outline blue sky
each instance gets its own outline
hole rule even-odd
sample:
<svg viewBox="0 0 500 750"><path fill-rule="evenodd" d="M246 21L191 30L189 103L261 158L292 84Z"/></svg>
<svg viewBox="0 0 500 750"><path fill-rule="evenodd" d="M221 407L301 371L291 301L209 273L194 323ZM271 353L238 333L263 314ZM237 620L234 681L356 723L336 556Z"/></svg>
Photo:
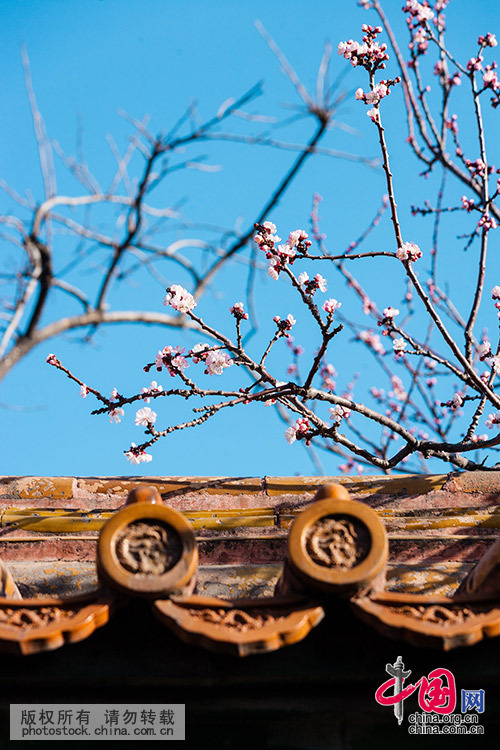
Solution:
<svg viewBox="0 0 500 750"><path fill-rule="evenodd" d="M259 18L290 60L307 87L313 88L325 41L360 37L360 25L375 18L352 2L283 2L175 2L155 0L47 0L43 3L12 0L3 10L3 41L0 59L5 98L0 123L4 147L0 155L0 176L22 195L28 189L38 202L44 195L21 63L20 46L26 43L36 96L49 133L69 155L74 153L77 130L81 122L86 160L100 181L109 182L115 163L105 136L110 132L123 152L131 128L117 113L122 109L138 119L149 113L151 132L167 131L194 98L201 118L211 117L225 99L238 96L262 80L265 96L249 106L249 111L284 117L283 105L301 103L253 23ZM44 363L51 350L86 381L107 393L115 386L124 393L149 383L140 369L166 343L193 346L194 337L155 328L122 327L101 329L91 347L81 347L74 332L36 348L0 384L1 474L28 474L289 475L316 473L301 445L288 446L283 437L284 424L262 405L225 413L198 429L181 432L155 446L153 463L131 468L121 452L142 437L141 429L133 425L134 408L120 425L111 425L106 417L90 417L90 398L80 399L77 387ZM247 227L263 203L269 187L295 158L290 152L218 142L201 146L198 152L223 169L212 174L187 170L166 183L151 203L166 206L183 199L182 214L186 221ZM320 209L323 230L332 247L343 250L373 216L385 191L383 174L359 164L318 156L308 164L272 216L282 235L299 226L307 228L314 191L325 197ZM419 218L411 219L409 204L422 202L434 184L414 177L421 170L405 147L406 133L399 90L387 100L386 124L405 232L423 248L430 245L431 226ZM323 146L377 157L376 135L362 105L354 101L353 91L366 81L334 53L333 75L347 72L341 86L350 92L337 117L352 129L332 128ZM470 57L479 33L498 32L497 2L484 0L473 7L464 0L453 0L448 9L450 46ZM224 271L199 306L204 318L228 326L227 309L244 294L244 282L239 265ZM298 311L290 292L259 275L256 300L264 336L273 315ZM162 311L162 289L142 275L137 285L126 283L111 301L120 307L137 305ZM360 279L370 286L378 305L398 304L402 294L384 265L360 267ZM334 353L342 389L356 371L370 376L371 361L360 347L349 347L348 333ZM457 261L447 262L443 272L459 302L466 294L475 259L456 244ZM345 312L359 321L363 314L349 301L345 284L329 273L329 294L343 301ZM306 120L278 133L283 140L302 143L311 135L315 124ZM405 33L400 0L383 3L397 31ZM165 402L159 410L161 426L182 417L178 406ZM299 320L296 339L312 352L315 345L310 328ZM59 186L70 195L82 191L58 163ZM390 242L390 226L385 220L373 242L381 250ZM68 313L68 302L62 295L48 313L49 318ZM75 249L65 238L58 238L58 262ZM226 130L254 132L259 129L237 121ZM277 367L288 359L285 345L274 355ZM323 461L326 473L336 473L336 461L328 457ZM14 211L12 198L0 197L1 210ZM7 262L15 265L15 251L2 245ZM464 130L464 142L473 146L473 134ZM450 241L455 242L456 226L449 225Z"/></svg>

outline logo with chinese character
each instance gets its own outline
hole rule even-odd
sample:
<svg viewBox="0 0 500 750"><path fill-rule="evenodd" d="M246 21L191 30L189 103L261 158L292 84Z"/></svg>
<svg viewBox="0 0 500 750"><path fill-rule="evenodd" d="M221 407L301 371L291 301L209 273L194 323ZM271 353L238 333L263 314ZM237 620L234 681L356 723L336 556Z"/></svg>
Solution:
<svg viewBox="0 0 500 750"><path fill-rule="evenodd" d="M439 714L450 714L454 711L456 704L456 691L454 675L448 670L443 668L438 668L431 671L428 676L423 676L416 682L405 685L405 681L411 674L411 670L405 670L401 655L395 663L386 665L386 671L391 677L378 688L375 694L376 701L381 705L394 707L394 713L399 725L402 723L404 712L403 702L418 689L418 702L421 710L429 713L433 712Z"/></svg>
<svg viewBox="0 0 500 750"><path fill-rule="evenodd" d="M437 668L431 671L427 676L423 675L417 682L405 684L413 671L406 669L401 656L398 657L394 664L386 664L386 672L391 676L375 691L375 699L381 706L393 706L395 716L400 726L404 715L404 701L417 691L419 708L426 714L436 714L442 722L446 716L453 713L457 704L457 695L455 679L452 672L444 668ZM484 689L469 690L461 690L461 714L475 711L476 715L484 712L485 704Z"/></svg>

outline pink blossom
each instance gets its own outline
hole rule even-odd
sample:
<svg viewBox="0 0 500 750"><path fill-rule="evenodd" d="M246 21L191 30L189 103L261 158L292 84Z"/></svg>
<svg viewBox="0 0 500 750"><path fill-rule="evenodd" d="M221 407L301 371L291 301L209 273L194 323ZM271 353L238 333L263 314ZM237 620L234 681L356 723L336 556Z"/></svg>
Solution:
<svg viewBox="0 0 500 750"><path fill-rule="evenodd" d="M383 311L384 318L391 319L398 315L400 311L390 306L390 307L385 308Z"/></svg>
<svg viewBox="0 0 500 750"><path fill-rule="evenodd" d="M268 275L275 280L278 280L280 271L281 270L279 265L274 262L268 267Z"/></svg>
<svg viewBox="0 0 500 750"><path fill-rule="evenodd" d="M493 356L491 361L491 365L495 373L499 374L500 372L500 355L497 355Z"/></svg>
<svg viewBox="0 0 500 750"><path fill-rule="evenodd" d="M296 420L296 424L289 427L285 430L285 437L288 443L292 444L295 440L305 436L309 429L309 422L307 418L300 418ZM308 442L306 439L306 444Z"/></svg>
<svg viewBox="0 0 500 750"><path fill-rule="evenodd" d="M403 261L415 261L422 257L422 253L419 247L414 243L406 242L400 247L399 247L396 254L399 259Z"/></svg>
<svg viewBox="0 0 500 750"><path fill-rule="evenodd" d="M197 306L193 296L184 288L179 285L175 284L166 289L167 293L164 299L163 304L167 306L169 305L178 312L185 313L189 312Z"/></svg>
<svg viewBox="0 0 500 750"><path fill-rule="evenodd" d="M159 350L155 358L155 365L158 372L161 371L163 366L164 366L172 377L176 376L190 365L186 358L182 356L184 349L178 346L174 348L170 344L161 350Z"/></svg>
<svg viewBox="0 0 500 750"><path fill-rule="evenodd" d="M465 195L461 197L462 208L464 209L468 212L471 212L474 208L475 207L473 199L468 199Z"/></svg>
<svg viewBox="0 0 500 750"><path fill-rule="evenodd" d="M406 341L401 337L399 338L395 338L393 341L393 345L394 353L395 351L397 357L401 357L402 356L406 346Z"/></svg>
<svg viewBox="0 0 500 750"><path fill-rule="evenodd" d="M322 379L322 386L329 390L334 391L336 387L335 381L333 380L338 374L333 365L327 362L320 370L320 375Z"/></svg>
<svg viewBox="0 0 500 750"><path fill-rule="evenodd" d="M305 272L303 272L299 275L298 280L300 285L304 285L306 294L313 296L318 289L322 292L326 292L327 288L327 281L324 277L317 273L314 278L310 281L308 274Z"/></svg>
<svg viewBox="0 0 500 750"><path fill-rule="evenodd" d="M113 401L118 397L118 392L116 386L112 391L110 396L110 400Z"/></svg>
<svg viewBox="0 0 500 750"><path fill-rule="evenodd" d="M388 393L389 397L393 398L393 397L400 401L405 401L407 397L407 393L404 389L403 384L400 378L396 376L391 376L391 383L393 390Z"/></svg>
<svg viewBox="0 0 500 750"><path fill-rule="evenodd" d="M47 357L46 361L48 365L54 365L55 368L56 366L61 364L59 360L57 358L55 354L48 354Z"/></svg>
<svg viewBox="0 0 500 750"><path fill-rule="evenodd" d="M163 391L163 387L160 385L158 385L156 381L151 381L150 387L148 388L146 387L141 389L141 393L146 394L151 394L161 392ZM150 403L150 398L144 398L144 402L146 403Z"/></svg>
<svg viewBox="0 0 500 750"><path fill-rule="evenodd" d="M333 315L336 310L340 308L342 304L335 299L331 298L323 303L322 309L329 314Z"/></svg>
<svg viewBox="0 0 500 750"><path fill-rule="evenodd" d="M493 217L486 214L483 214L478 223L478 228L483 228L483 230L487 232L491 229L495 229L498 227L497 223Z"/></svg>
<svg viewBox="0 0 500 750"><path fill-rule="evenodd" d="M136 412L135 423L138 426L143 426L147 427L154 424L157 418L157 413L153 411L150 407L143 407Z"/></svg>
<svg viewBox="0 0 500 750"><path fill-rule="evenodd" d="M292 314L288 314L287 318L285 320L281 320L280 316L273 316L273 321L277 324L279 333L289 339L289 332L296 321Z"/></svg>
<svg viewBox="0 0 500 750"><path fill-rule="evenodd" d="M386 52L387 46L386 44L379 45L374 39L382 31L381 27L372 27L364 24L362 28L365 34L362 44L351 39L338 44L338 54L343 55L345 59L350 61L354 68L359 65L368 69L375 68L385 68L385 61L389 59Z"/></svg>
<svg viewBox="0 0 500 750"><path fill-rule="evenodd" d="M453 410L457 410L459 408L463 405L463 400L461 394L457 393L455 393L451 401L450 405Z"/></svg>
<svg viewBox="0 0 500 750"><path fill-rule="evenodd" d="M483 361L491 355L491 345L489 341L485 340L480 344L478 345L477 349L479 356L480 361Z"/></svg>
<svg viewBox="0 0 500 750"><path fill-rule="evenodd" d="M288 240L288 244L293 248L301 244L308 238L308 234L302 229L298 229L290 232Z"/></svg>
<svg viewBox="0 0 500 750"><path fill-rule="evenodd" d="M269 233L274 234L277 232L277 228L275 224L274 223L269 221L265 221L262 225L264 227L268 230Z"/></svg>
<svg viewBox="0 0 500 750"><path fill-rule="evenodd" d="M374 108L372 108L365 113L371 118L372 122L376 122L378 120L379 114L378 109Z"/></svg>
<svg viewBox="0 0 500 750"><path fill-rule="evenodd" d="M340 424L341 420L349 418L350 414L351 414L351 410L338 404L333 407L329 408L329 412L332 420L333 420L338 424Z"/></svg>
<svg viewBox="0 0 500 750"><path fill-rule="evenodd" d="M86 398L87 394L88 396L89 391L86 385L84 384L82 384L80 388L80 394L82 398Z"/></svg>
<svg viewBox="0 0 500 750"><path fill-rule="evenodd" d="M149 462L152 460L152 456L144 451L145 450L140 451L136 448L136 444L131 442L131 446L129 451L125 452L125 456L129 462L130 462L134 465L144 462Z"/></svg>
<svg viewBox="0 0 500 750"><path fill-rule="evenodd" d="M471 438L471 442L475 443L482 442L488 440L488 435L486 434L482 434L480 435L473 435Z"/></svg>
<svg viewBox="0 0 500 750"><path fill-rule="evenodd" d="M211 375L221 375L224 369L233 365L233 361L225 351L219 350L209 352L205 360L206 368L205 373Z"/></svg>
<svg viewBox="0 0 500 750"><path fill-rule="evenodd" d="M469 171L472 176L484 177L485 175L486 166L484 162L480 157L474 161L467 159L465 160L465 164Z"/></svg>
<svg viewBox="0 0 500 750"><path fill-rule="evenodd" d="M500 286L497 285L493 287L491 291L492 299L496 300L500 300Z"/></svg>
<svg viewBox="0 0 500 750"><path fill-rule="evenodd" d="M500 412L495 413L497 414L493 413L489 414L488 418L485 423L485 426L489 429L493 429L491 428L495 425L500 425Z"/></svg>
<svg viewBox="0 0 500 750"><path fill-rule="evenodd" d="M118 407L115 407L115 408L109 411L110 423L120 423L121 421L121 417L125 415L123 414L125 413L123 409Z"/></svg>
<svg viewBox="0 0 500 750"><path fill-rule="evenodd" d="M483 82L484 86L489 88L496 89L499 87L499 80L497 74L495 70L496 66L496 63L494 63L485 67L485 71L483 75Z"/></svg>
<svg viewBox="0 0 500 750"><path fill-rule="evenodd" d="M207 343L201 343L197 344L190 350L189 355L191 355L193 363L197 364L198 363L205 360L210 347Z"/></svg>
<svg viewBox="0 0 500 750"><path fill-rule="evenodd" d="M230 309L230 313L238 320L248 320L249 317L247 313L244 312L244 304L241 302L236 302Z"/></svg>
<svg viewBox="0 0 500 750"><path fill-rule="evenodd" d="M327 291L327 280L319 274L317 274L314 278L319 290L323 293Z"/></svg>
<svg viewBox="0 0 500 750"><path fill-rule="evenodd" d="M478 46L483 46L496 47L498 43L495 35L489 32L484 36L479 36L478 41Z"/></svg>
<svg viewBox="0 0 500 750"><path fill-rule="evenodd" d="M477 58L471 57L473 58L470 58L466 66L469 72L476 71L481 69L481 64L483 60L483 56L478 56Z"/></svg>
<svg viewBox="0 0 500 750"><path fill-rule="evenodd" d="M404 12L408 12L411 16L415 17L416 21L422 23L431 19L434 18L434 13L431 8L427 3L423 4L415 0L407 0L406 4L403 9Z"/></svg>
<svg viewBox="0 0 500 750"><path fill-rule="evenodd" d="M356 100L364 100L365 94L362 88L358 88L355 93L355 96Z"/></svg>

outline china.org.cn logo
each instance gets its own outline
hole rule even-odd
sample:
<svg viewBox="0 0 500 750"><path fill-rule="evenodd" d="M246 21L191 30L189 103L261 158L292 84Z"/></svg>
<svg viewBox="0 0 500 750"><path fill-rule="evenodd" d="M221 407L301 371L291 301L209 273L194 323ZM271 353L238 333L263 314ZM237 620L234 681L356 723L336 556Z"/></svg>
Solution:
<svg viewBox="0 0 500 750"><path fill-rule="evenodd" d="M455 678L450 670L443 668L436 668L413 683L406 683L413 671L406 668L400 655L394 664L386 664L386 672L391 676L375 691L375 700L382 706L393 706L394 714L400 726L404 716L404 701L416 692L421 713L416 712L408 717L411 725L409 729L410 733L453 733L484 733L484 727L478 725L478 714L482 714L485 709L484 689L470 690L461 690L461 713L454 714L457 703L457 694Z"/></svg>

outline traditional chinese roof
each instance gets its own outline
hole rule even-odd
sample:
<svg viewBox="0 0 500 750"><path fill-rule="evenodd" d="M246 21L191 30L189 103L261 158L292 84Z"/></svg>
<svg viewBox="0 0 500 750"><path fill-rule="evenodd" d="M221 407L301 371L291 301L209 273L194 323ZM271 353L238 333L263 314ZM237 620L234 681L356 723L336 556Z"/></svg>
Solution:
<svg viewBox="0 0 500 750"><path fill-rule="evenodd" d="M432 476L410 475L394 477L297 477L228 478L214 477L126 477L0 477L0 556L9 566L24 596L59 595L89 591L96 583L95 560L97 539L102 526L125 501L130 490L143 483L157 488L166 504L184 514L196 536L200 556L199 592L211 596L258 596L271 594L285 557L287 536L292 521L312 500L317 488L329 482L339 482L348 490L351 497L374 509L384 523L389 539L388 590L410 593L450 594L497 537L499 525L500 472L492 471Z"/></svg>
<svg viewBox="0 0 500 750"><path fill-rule="evenodd" d="M337 478L93 477L0 477L0 557L24 598L0 601L3 653L0 681L7 703L38 702L42 691L49 701L120 702L163 699L188 704L192 737L210 747L245 736L241 747L254 747L264 733L275 748L384 746L398 736L372 695L386 677L384 666L401 654L416 678L439 666L452 670L463 688L486 688L489 701L497 699L500 617L497 575L500 475L497 471L433 476ZM145 562L151 576L145 588L134 545L150 533L154 552ZM126 505L127 497L141 485L147 485L145 502ZM340 484L346 490L323 491L319 501L315 492L327 483ZM321 558L330 550L336 559L333 568ZM234 656L260 653L266 655L235 661ZM164 503L150 504L157 491ZM35 655L18 663L21 652ZM211 745L206 732L218 737Z"/></svg>

